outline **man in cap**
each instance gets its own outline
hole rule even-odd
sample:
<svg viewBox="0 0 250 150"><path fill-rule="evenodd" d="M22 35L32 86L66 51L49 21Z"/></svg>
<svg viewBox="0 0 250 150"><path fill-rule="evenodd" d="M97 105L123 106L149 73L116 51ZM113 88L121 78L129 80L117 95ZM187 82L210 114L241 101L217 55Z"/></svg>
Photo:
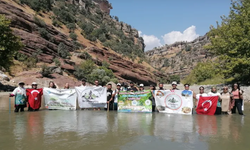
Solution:
<svg viewBox="0 0 250 150"><path fill-rule="evenodd" d="M174 81L172 83L172 89L170 90L179 90L177 87L177 83L178 82Z"/></svg>
<svg viewBox="0 0 250 150"><path fill-rule="evenodd" d="M139 88L135 87L134 82L130 82L130 87L128 87L128 91L135 92L139 91L138 90L138 89Z"/></svg>
<svg viewBox="0 0 250 150"><path fill-rule="evenodd" d="M14 112L19 112L19 108L21 112L23 112L25 107L26 107L26 92L24 87L25 83L21 81L20 83L19 81L19 86L16 88L14 90L10 95L10 97L16 96L15 97L15 108Z"/></svg>
<svg viewBox="0 0 250 150"><path fill-rule="evenodd" d="M38 111L40 109L41 105L41 101L43 93L43 89L41 89L43 88L37 89L37 85L39 85L35 82L32 83L32 88L30 89L26 89L26 93L28 101L28 111Z"/></svg>
<svg viewBox="0 0 250 150"><path fill-rule="evenodd" d="M117 105L119 93L121 90L121 84L119 83L117 83L117 89L113 91L113 93L111 99L108 101L111 102L113 101L113 106L112 110L117 110Z"/></svg>
<svg viewBox="0 0 250 150"><path fill-rule="evenodd" d="M144 84L140 84L139 87L139 91L144 91Z"/></svg>

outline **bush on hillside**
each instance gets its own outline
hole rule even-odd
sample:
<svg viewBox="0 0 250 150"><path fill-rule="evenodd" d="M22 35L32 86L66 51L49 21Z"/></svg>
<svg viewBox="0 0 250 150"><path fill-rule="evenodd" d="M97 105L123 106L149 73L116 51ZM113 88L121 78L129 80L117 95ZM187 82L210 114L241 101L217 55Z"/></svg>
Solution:
<svg viewBox="0 0 250 150"><path fill-rule="evenodd" d="M58 46L58 52L59 56L65 59L66 58L69 56L70 56L70 54L68 50L66 45L64 43L60 43Z"/></svg>
<svg viewBox="0 0 250 150"><path fill-rule="evenodd" d="M76 41L77 39L77 35L76 34L71 32L69 36L72 40Z"/></svg>
<svg viewBox="0 0 250 150"><path fill-rule="evenodd" d="M35 23L39 26L42 27L46 27L46 23L41 19L40 20L37 16L33 16L35 17L33 18Z"/></svg>
<svg viewBox="0 0 250 150"><path fill-rule="evenodd" d="M41 67L42 70L41 71L42 76L45 77L50 77L52 73L51 69L45 64L44 63Z"/></svg>
<svg viewBox="0 0 250 150"><path fill-rule="evenodd" d="M47 40L50 40L51 36L48 31L44 28L41 28L37 31L39 31L39 33L41 36L42 37Z"/></svg>

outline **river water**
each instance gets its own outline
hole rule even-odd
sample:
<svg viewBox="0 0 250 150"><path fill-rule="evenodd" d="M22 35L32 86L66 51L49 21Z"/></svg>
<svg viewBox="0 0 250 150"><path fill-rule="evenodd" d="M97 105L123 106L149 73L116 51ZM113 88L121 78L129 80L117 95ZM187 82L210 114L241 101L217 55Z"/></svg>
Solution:
<svg viewBox="0 0 250 150"><path fill-rule="evenodd" d="M9 113L9 100L7 96L0 95L0 150L64 150L81 150L85 149L98 150L158 150L166 149L173 150L250 150L250 109L245 109L245 117L237 115L206 116L200 115L187 116L183 115L175 115L155 113L122 113L101 111L79 110L75 111L47 110L43 110L36 112L26 112L13 113L13 103L11 106L11 112ZM250 108L246 104L245 108Z"/></svg>

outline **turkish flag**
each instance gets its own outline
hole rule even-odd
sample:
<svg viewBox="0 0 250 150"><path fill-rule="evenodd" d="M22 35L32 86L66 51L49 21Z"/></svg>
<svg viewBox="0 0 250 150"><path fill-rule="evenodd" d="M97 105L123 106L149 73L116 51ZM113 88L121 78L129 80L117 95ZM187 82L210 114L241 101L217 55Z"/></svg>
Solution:
<svg viewBox="0 0 250 150"><path fill-rule="evenodd" d="M218 98L218 96L210 96L202 97L202 95L199 99L198 105L196 110L197 114L211 115L215 115L214 114L216 110Z"/></svg>
<svg viewBox="0 0 250 150"><path fill-rule="evenodd" d="M26 89L26 93L28 101L29 107L31 107L33 109L39 109L41 106L41 98L43 94L43 89Z"/></svg>

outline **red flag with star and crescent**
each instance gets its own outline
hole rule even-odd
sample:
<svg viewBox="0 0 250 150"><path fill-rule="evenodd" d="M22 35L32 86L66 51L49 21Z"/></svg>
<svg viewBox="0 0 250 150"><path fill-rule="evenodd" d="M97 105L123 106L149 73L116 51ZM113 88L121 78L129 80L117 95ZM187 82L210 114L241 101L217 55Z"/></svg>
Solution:
<svg viewBox="0 0 250 150"><path fill-rule="evenodd" d="M202 97L202 95L199 99L198 105L196 110L197 114L210 115L214 115L216 110L218 100L218 96L210 96Z"/></svg>
<svg viewBox="0 0 250 150"><path fill-rule="evenodd" d="M26 93L28 101L29 107L31 107L33 109L39 109L41 106L41 101L43 93L43 89L26 89Z"/></svg>

